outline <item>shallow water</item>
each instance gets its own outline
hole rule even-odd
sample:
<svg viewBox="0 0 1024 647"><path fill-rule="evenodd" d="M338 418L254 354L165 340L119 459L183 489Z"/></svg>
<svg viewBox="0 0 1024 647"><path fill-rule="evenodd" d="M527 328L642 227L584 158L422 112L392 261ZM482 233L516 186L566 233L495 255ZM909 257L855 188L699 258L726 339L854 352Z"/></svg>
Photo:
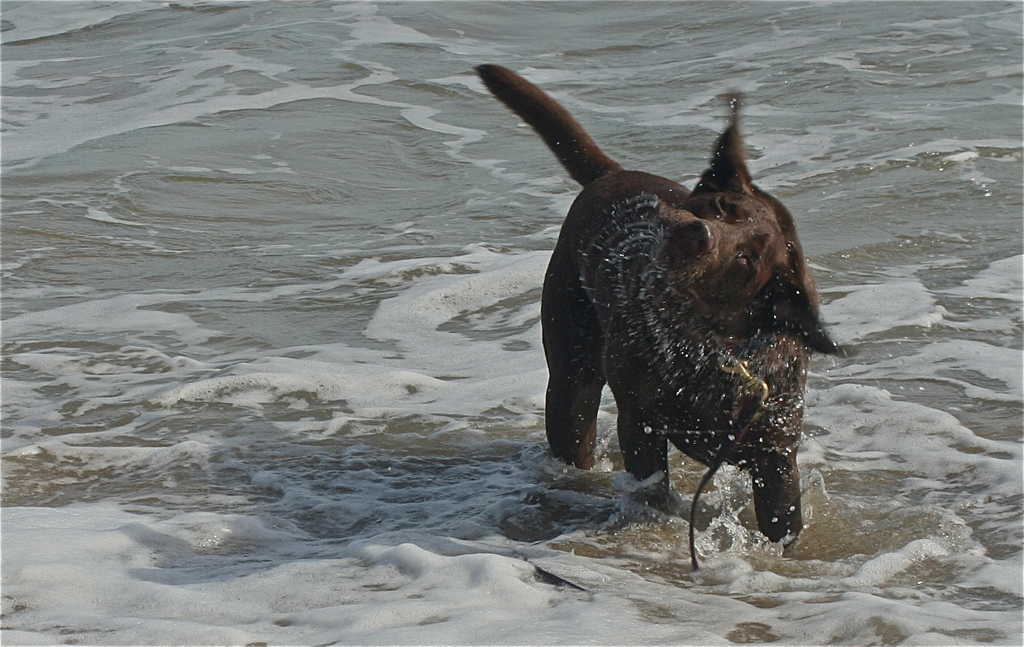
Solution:
<svg viewBox="0 0 1024 647"><path fill-rule="evenodd" d="M553 643L1020 644L1022 640L1022 13L1019 3L709 4L646 3L168 4L3 2L3 24L3 635L4 644L462 644ZM724 468L697 510L702 570L690 572L684 519L644 513L630 503L614 436L614 402L607 398L600 420L602 460L590 473L565 467L547 455L543 431L544 364L538 323L540 284L562 217L578 190L534 134L487 94L471 70L483 61L509 65L554 94L622 165L694 183L725 120L724 93L745 92L744 129L756 182L788 204L822 288L824 316L845 354L813 360L801 467L807 528L786 554L756 533L746 476ZM686 497L704 469L674 454L674 486Z"/></svg>

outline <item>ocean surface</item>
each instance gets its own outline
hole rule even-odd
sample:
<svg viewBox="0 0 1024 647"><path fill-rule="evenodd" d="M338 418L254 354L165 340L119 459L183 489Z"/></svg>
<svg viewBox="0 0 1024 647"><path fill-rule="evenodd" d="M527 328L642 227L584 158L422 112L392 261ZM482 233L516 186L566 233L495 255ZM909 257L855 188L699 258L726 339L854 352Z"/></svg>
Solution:
<svg viewBox="0 0 1024 647"><path fill-rule="evenodd" d="M1021 645L1022 635L1022 6L1019 2L681 3L5 2L0 7L2 54L2 642L6 645L664 644ZM694 184L726 119L726 92L745 94L744 128L755 181L789 206L821 286L824 317L844 353L813 359L801 453L806 529L786 554L755 531L747 476L731 468L718 474L698 510L700 571L689 568L686 520L636 508L614 437L615 405L606 397L599 423L601 460L592 472L567 467L550 457L543 434L544 360L540 344L539 297L543 274L564 214L579 190L533 133L487 93L472 71L481 62L508 65L554 94L621 164ZM677 453L672 455L674 487L687 498L705 469Z"/></svg>

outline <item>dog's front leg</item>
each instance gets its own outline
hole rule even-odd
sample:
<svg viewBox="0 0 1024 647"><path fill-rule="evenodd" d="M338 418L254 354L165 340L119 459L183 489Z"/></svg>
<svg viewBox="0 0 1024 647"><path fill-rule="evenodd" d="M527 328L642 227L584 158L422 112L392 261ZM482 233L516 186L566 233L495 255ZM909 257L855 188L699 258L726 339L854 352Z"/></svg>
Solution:
<svg viewBox="0 0 1024 647"><path fill-rule="evenodd" d="M796 446L774 449L759 454L747 464L752 480L755 511L760 531L774 542L794 540L802 528L800 481L796 458Z"/></svg>
<svg viewBox="0 0 1024 647"><path fill-rule="evenodd" d="M655 432L649 424L648 419L641 411L619 401L617 428L620 448L626 471L644 485L637 493L645 505L668 511L672 506L671 486L669 476L667 439L663 434Z"/></svg>

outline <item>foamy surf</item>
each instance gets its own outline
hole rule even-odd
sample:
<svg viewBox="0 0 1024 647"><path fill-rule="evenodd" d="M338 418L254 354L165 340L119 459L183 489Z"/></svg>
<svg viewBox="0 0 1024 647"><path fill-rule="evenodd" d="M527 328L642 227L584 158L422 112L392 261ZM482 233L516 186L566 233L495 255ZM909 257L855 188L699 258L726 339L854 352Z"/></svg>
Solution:
<svg viewBox="0 0 1024 647"><path fill-rule="evenodd" d="M680 5L538 5L82 4L3 4L3 643L8 644L727 644L1020 644L1022 603L1020 6L861 4L730 6L709 13ZM702 569L690 571L687 502L705 468L673 454L680 515L653 513L634 502L615 439L615 404L607 398L600 414L598 467L585 473L558 463L546 451L542 416L546 372L540 337L538 293L561 220L577 190L535 136L486 96L471 69L483 62L505 63L552 91L623 164L693 183L725 118L721 95L740 88L748 97L744 129L756 182L781 198L794 214L824 297L823 315L845 352L813 361L800 457L806 527L789 551L765 541L752 517L749 477L734 468L718 472L695 513Z"/></svg>

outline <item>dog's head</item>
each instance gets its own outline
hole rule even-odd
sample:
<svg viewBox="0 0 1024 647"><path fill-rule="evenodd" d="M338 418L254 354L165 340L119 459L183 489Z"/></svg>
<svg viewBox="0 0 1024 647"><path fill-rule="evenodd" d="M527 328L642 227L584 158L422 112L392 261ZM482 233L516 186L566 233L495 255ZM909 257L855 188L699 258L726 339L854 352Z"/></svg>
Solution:
<svg viewBox="0 0 1024 647"><path fill-rule="evenodd" d="M792 216L782 203L753 184L745 159L744 146L738 130L738 97L733 96L731 123L719 139L711 164L688 199L676 209L663 205L660 216L665 233L659 261L675 294L689 301L726 336L745 337L772 332L790 332L802 337L809 347L820 352L836 352L836 346L828 336L818 318L818 294L815 280L805 261Z"/></svg>

